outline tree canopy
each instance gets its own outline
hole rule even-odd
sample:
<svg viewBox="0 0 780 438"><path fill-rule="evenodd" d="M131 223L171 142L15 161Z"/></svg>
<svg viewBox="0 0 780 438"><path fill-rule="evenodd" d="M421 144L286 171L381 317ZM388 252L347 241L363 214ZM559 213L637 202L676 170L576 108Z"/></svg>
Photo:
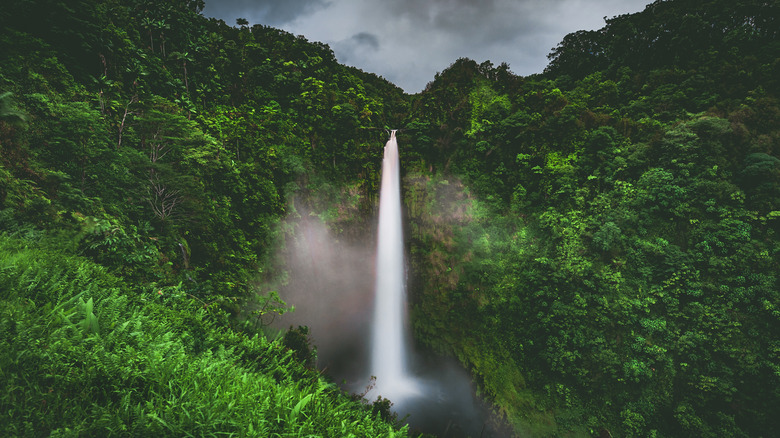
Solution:
<svg viewBox="0 0 780 438"><path fill-rule="evenodd" d="M544 73L520 78L506 65L460 58L413 96L378 76L339 64L329 46L239 18L234 26L201 16L202 0L19 0L0 9L0 339L0 430L7 436L86 435L406 436L410 431L393 422L386 399L370 405L344 393L313 367L315 353L305 326L273 339L264 329L263 317L289 309L264 280L285 278L285 268L272 254L292 238L281 219L311 211L346 239L368 228L375 209L385 129L398 126L408 227L411 317L415 338L436 351L457 357L471 372L481 393L520 436L772 436L779 425L774 411L780 403L779 271L780 251L780 133L778 4L759 0L657 0L638 13L608 18L603 29L571 33L552 51Z"/></svg>

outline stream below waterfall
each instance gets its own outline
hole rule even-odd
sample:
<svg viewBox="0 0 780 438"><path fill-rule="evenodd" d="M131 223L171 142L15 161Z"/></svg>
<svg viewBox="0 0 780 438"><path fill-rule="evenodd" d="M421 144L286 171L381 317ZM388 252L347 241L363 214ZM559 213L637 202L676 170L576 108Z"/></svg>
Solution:
<svg viewBox="0 0 780 438"><path fill-rule="evenodd" d="M435 354L421 346L416 346L410 354L411 360L409 371L414 377L419 387L419 392L413 396L408 396L399 401L393 399L392 411L397 414L399 420L409 424L412 431L429 434L444 438L463 438L467 437L498 438L512 435L509 431L492 413L490 407L477 396L475 386L469 374L456 359ZM362 347L357 335L352 342L347 342L337 349L319 352L318 366L347 392L355 394L364 394L370 382L366 377L369 371L370 355L368 339L363 339ZM375 401L377 397L368 395L368 401Z"/></svg>

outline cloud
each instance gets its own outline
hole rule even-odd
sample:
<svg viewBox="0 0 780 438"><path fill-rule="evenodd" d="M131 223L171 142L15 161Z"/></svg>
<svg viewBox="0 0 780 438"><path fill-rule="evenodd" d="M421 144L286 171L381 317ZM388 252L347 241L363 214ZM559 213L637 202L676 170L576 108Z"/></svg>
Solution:
<svg viewBox="0 0 780 438"><path fill-rule="evenodd" d="M546 55L569 33L584 29L598 29L604 25L603 18L642 10L652 0L299 0L275 3L270 0L261 0L252 4L270 8L272 4L276 9L261 9L266 16L285 21L280 27L290 32L331 45L339 61L383 76L409 92L418 92L439 72L461 57L468 57L480 62L490 59L495 65L506 61L516 74L525 75L542 72L548 62ZM247 0L213 0L224 11L229 10L231 4L248 4Z"/></svg>
<svg viewBox="0 0 780 438"><path fill-rule="evenodd" d="M379 43L379 39L376 35L369 33L365 32L361 32L355 35L350 39L353 41L359 46L367 46L374 49L378 49L380 44Z"/></svg>
<svg viewBox="0 0 780 438"><path fill-rule="evenodd" d="M240 17L247 18L250 24L262 24L274 26L283 26L302 14L310 14L327 5L326 0L286 0L282 1L274 0L213 0L207 1L203 13L207 16L216 16L223 19L229 24L235 23L235 19Z"/></svg>
<svg viewBox="0 0 780 438"><path fill-rule="evenodd" d="M332 47L334 51L339 53L339 59L344 63L359 62L367 56L367 53L379 51L380 47L380 40L377 35L367 32L360 32L346 39L334 43Z"/></svg>

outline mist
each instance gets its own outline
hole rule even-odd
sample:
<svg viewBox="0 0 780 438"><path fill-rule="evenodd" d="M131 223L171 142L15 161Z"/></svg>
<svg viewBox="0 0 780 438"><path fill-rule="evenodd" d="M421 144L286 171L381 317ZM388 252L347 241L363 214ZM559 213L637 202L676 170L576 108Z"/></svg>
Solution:
<svg viewBox="0 0 780 438"><path fill-rule="evenodd" d="M318 216L304 212L295 218L288 218L286 228L290 230L285 248L281 248L278 255L286 272L286 284L276 286L281 298L295 309L275 319L270 326L281 329L306 325L317 351L317 367L324 371L338 383L359 393L361 384L360 377L367 372L368 346L373 304L374 259L374 239L368 235L354 244L337 237Z"/></svg>
<svg viewBox="0 0 780 438"><path fill-rule="evenodd" d="M306 325L317 354L317 367L348 393L363 394L368 391L370 383L371 340L376 268L376 226L364 226L362 231L335 232L317 215L299 208L283 224L286 234L285 244L278 249L276 257L284 272L283 280L265 288L273 287L288 306L294 306L294 310L277 317L270 326L280 330ZM509 436L508 432L499 426L489 407L476 396L476 389L469 374L455 359L439 356L412 342L408 368L421 388L420 395L393 402L392 411L416 432L428 433L443 437L460 437L475 436L490 437Z"/></svg>

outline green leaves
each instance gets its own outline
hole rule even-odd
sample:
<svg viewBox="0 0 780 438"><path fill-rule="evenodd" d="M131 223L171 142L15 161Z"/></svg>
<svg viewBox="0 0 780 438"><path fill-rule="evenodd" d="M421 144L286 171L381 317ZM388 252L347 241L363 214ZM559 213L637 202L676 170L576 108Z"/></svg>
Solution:
<svg viewBox="0 0 780 438"><path fill-rule="evenodd" d="M293 408L290 413L289 421L292 423L296 422L300 413L306 406L311 400L314 394L308 394L299 401Z"/></svg>
<svg viewBox="0 0 780 438"><path fill-rule="evenodd" d="M416 175L406 183L412 231L412 261L420 273L413 320L416 334L442 351L451 351L474 369L484 388L503 371L486 357L511 356L530 388L548 386L550 392L533 391L530 397L549 406L559 431L586 423L600 424L592 433L633 436L700 435L760 435L772 432L763 413L769 406L756 398L777 400L777 393L758 383L773 376L751 370L756 357L774 357L767 337L776 312L759 295L776 292L777 235L776 217L778 162L768 140L777 137L777 98L761 101L771 78L739 74L734 41L720 41L718 32L734 32L726 15L743 16L756 2L739 3L656 2L643 12L609 19L604 30L572 33L554 51L545 75L495 82L483 80L474 63L459 59L414 100L409 125L418 152L406 164L428 170L446 169L446 180L462 179L472 204L487 209L464 224L441 220L449 204L438 199L423 208ZM539 424L519 398L500 402L513 422ZM751 414L730 404L738 399L756 408ZM730 56L714 47L734 49ZM499 104L505 94L508 105Z"/></svg>
<svg viewBox="0 0 780 438"><path fill-rule="evenodd" d="M282 345L260 337L248 337L208 321L204 311L185 301L162 303L155 300L155 291L135 294L103 270L83 258L61 255L11 237L0 242L0 284L6 293L0 299L0 372L3 391L0 397L0 433L11 436L80 433L91 435L121 434L167 436L206 436L235 433L242 436L297 435L345 436L406 436L370 414L370 408L349 398L324 381L317 372L307 370L284 351ZM47 288L40 281L46 275L57 277L56 288ZM196 337L202 345L194 349ZM84 280L94 285L86 288Z"/></svg>
<svg viewBox="0 0 780 438"><path fill-rule="evenodd" d="M78 323L79 326L85 336L90 335L95 335L99 334L99 329L98 320L93 311L94 307L93 298L90 297L85 303L82 298L79 298L80 313L83 314L83 320Z"/></svg>
<svg viewBox="0 0 780 438"><path fill-rule="evenodd" d="M0 121L11 124L15 124L17 125L22 123L26 120L27 116L22 112L16 108L13 102L13 93L9 91L0 93Z"/></svg>

